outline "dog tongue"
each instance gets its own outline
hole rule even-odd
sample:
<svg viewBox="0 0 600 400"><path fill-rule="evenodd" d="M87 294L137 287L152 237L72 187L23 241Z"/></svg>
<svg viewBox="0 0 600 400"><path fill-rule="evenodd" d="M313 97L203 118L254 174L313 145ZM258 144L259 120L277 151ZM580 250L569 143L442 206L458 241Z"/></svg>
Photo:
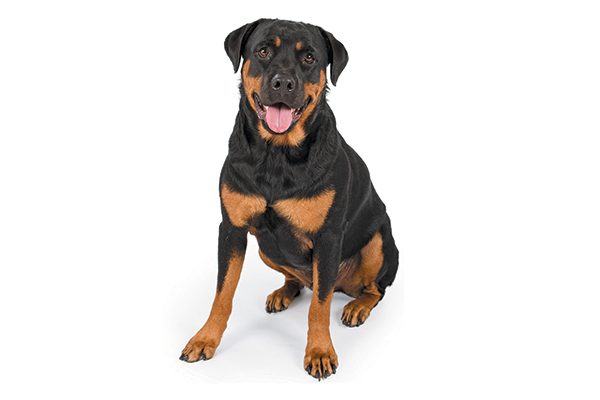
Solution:
<svg viewBox="0 0 600 400"><path fill-rule="evenodd" d="M266 110L266 115L265 119L270 129L276 133L280 133L284 132L289 129L292 123L293 119L293 110L282 104L278 105L270 106L265 106Z"/></svg>

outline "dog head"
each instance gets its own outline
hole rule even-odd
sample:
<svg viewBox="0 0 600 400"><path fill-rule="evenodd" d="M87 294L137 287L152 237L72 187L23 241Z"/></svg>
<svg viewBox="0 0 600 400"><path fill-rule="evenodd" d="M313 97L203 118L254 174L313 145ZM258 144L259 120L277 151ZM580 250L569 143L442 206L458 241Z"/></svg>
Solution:
<svg viewBox="0 0 600 400"><path fill-rule="evenodd" d="M258 118L258 130L263 138L277 143L298 144L304 137L304 124L324 97L326 85L326 67L330 66L331 82L335 85L348 60L348 55L344 46L330 33L314 25L290 21L262 19L245 25L230 33L225 40L225 49L237 73L242 56L244 60L242 67L242 89L248 103Z"/></svg>

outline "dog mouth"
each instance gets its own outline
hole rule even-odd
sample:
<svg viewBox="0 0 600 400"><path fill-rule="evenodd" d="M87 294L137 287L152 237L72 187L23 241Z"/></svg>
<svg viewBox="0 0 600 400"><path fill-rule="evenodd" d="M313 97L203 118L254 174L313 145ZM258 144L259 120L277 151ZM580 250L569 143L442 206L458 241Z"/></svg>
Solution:
<svg viewBox="0 0 600 400"><path fill-rule="evenodd" d="M263 104L258 94L254 93L253 95L253 99L255 103L257 114L259 119L266 123L269 129L275 133L280 134L286 133L294 123L298 121L305 110L312 100L309 95L302 106L298 108L292 108L283 103L278 103L268 106Z"/></svg>

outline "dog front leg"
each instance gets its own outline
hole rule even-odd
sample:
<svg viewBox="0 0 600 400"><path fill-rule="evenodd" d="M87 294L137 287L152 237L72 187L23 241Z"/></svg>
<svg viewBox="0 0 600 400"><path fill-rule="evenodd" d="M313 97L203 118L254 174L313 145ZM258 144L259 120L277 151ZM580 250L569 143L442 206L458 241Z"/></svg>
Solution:
<svg viewBox="0 0 600 400"><path fill-rule="evenodd" d="M193 362L212 358L220 342L232 309L232 300L240 277L247 243L247 233L246 229L234 227L227 221L223 221L219 228L218 263L218 277L216 293L208 319L204 325L189 341L182 353L180 359L189 362Z"/></svg>
<svg viewBox="0 0 600 400"><path fill-rule="evenodd" d="M320 380L326 378L335 373L338 365L338 359L330 335L330 310L334 286L341 255L341 235L330 233L324 233L319 236L313 255L312 276L313 293L309 310L308 333L307 343L304 361L304 368L310 375Z"/></svg>

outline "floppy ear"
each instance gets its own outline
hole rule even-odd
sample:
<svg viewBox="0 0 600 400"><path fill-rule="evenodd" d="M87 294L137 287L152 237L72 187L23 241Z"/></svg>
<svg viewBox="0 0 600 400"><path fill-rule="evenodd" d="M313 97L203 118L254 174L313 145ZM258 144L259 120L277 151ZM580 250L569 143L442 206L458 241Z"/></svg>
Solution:
<svg viewBox="0 0 600 400"><path fill-rule="evenodd" d="M224 44L225 50L233 65L234 72L238 72L240 61L245 44L252 32L264 19L260 19L254 22L249 23L231 32L226 38Z"/></svg>
<svg viewBox="0 0 600 400"><path fill-rule="evenodd" d="M337 82L339 76L344 69L349 59L348 54L343 44L339 41L330 33L326 31L321 28L319 28L322 34L325 39L328 49L328 55L329 63L331 64L330 69L330 75L332 84L335 86Z"/></svg>

